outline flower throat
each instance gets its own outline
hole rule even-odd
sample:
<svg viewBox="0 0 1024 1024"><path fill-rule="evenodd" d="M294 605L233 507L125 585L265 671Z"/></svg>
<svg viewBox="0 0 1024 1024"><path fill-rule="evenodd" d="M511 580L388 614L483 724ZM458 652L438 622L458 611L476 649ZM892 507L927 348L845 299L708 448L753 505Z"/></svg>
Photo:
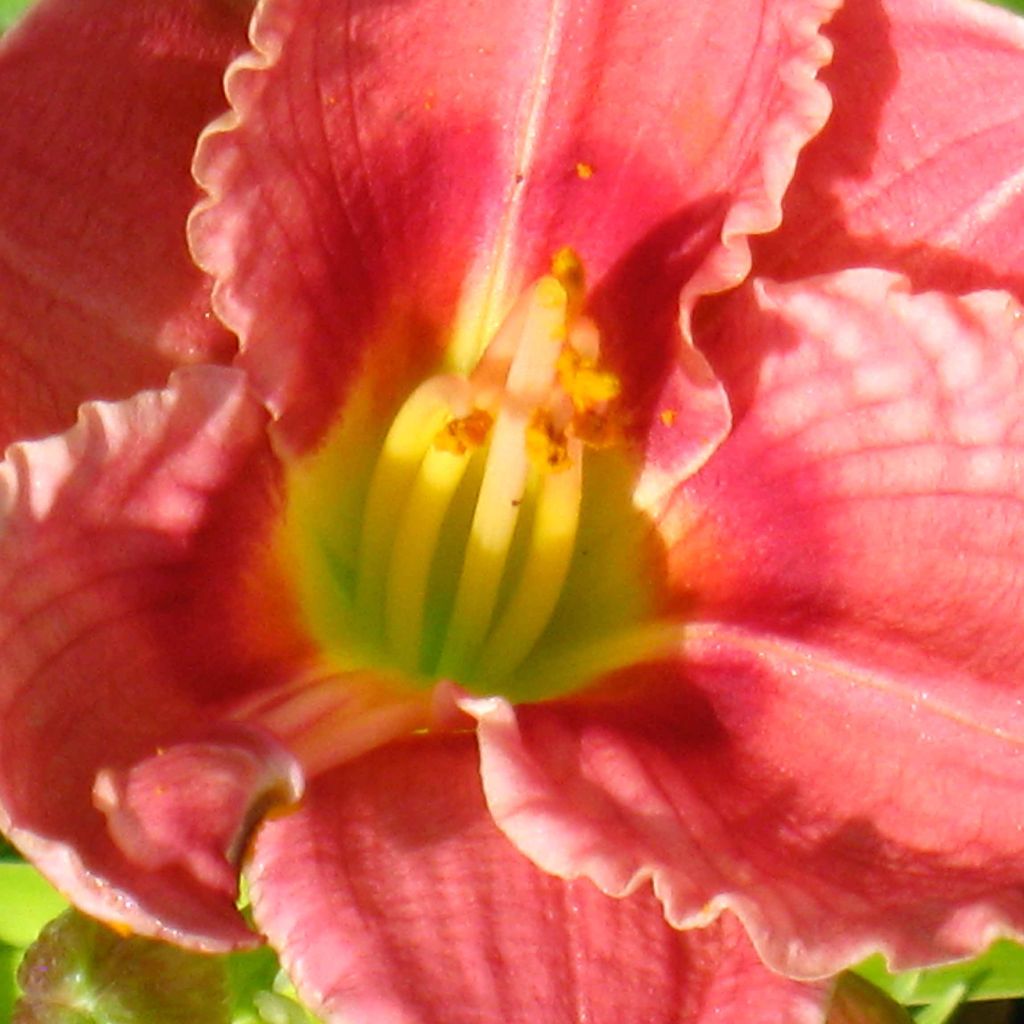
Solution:
<svg viewBox="0 0 1024 1024"><path fill-rule="evenodd" d="M315 640L339 670L378 669L423 687L447 678L475 692L521 696L515 675L528 663L533 678L559 649L578 641L578 611L560 609L579 548L581 516L584 512L585 462L613 446L618 379L600 366L600 337L594 322L582 314L584 275L579 259L568 248L556 254L550 271L521 294L469 374L440 373L417 386L370 445L355 427L363 417L350 411L337 439L330 441L289 479L286 556L294 574L303 614ZM597 619L631 617L629 594L614 586L616 609L602 608L600 595L588 594Z"/></svg>

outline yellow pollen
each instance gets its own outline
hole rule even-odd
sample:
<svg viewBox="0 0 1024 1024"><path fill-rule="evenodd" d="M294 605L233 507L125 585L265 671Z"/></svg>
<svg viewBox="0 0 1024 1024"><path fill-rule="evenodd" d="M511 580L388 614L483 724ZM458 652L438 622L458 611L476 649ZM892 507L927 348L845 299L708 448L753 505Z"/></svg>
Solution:
<svg viewBox="0 0 1024 1024"><path fill-rule="evenodd" d="M584 162L578 162L576 165L576 173L579 178L583 180L588 180L594 175L594 169L592 165Z"/></svg>
<svg viewBox="0 0 1024 1024"><path fill-rule="evenodd" d="M608 402L617 397L621 390L621 383L615 375L606 371L600 371L592 367L582 367L573 384L571 395L574 405L580 409L588 409L596 405Z"/></svg>
<svg viewBox="0 0 1024 1024"><path fill-rule="evenodd" d="M451 419L436 433L433 444L437 449L458 455L463 455L484 446L493 424L493 416L484 409L474 408L468 415Z"/></svg>
<svg viewBox="0 0 1024 1024"><path fill-rule="evenodd" d="M617 376L607 371L599 370L593 360L584 358L572 348L567 346L560 355L557 367L560 385L568 396L577 412L586 412L600 407L617 397L621 391L621 384Z"/></svg>
<svg viewBox="0 0 1024 1024"><path fill-rule="evenodd" d="M558 429L548 411L539 409L534 411L526 428L525 443L527 453L534 468L542 472L560 472L569 468L570 462L567 437L564 430Z"/></svg>
<svg viewBox="0 0 1024 1024"><path fill-rule="evenodd" d="M573 314L577 312L582 302L586 284L585 270L579 255L569 246L561 248L554 256L551 265L551 274L563 287L569 302L569 313Z"/></svg>
<svg viewBox="0 0 1024 1024"><path fill-rule="evenodd" d="M673 426L678 415L676 410L671 408L666 408L661 411L659 415L660 421L667 427Z"/></svg>
<svg viewBox="0 0 1024 1024"><path fill-rule="evenodd" d="M536 299L539 304L550 309L558 309L564 306L567 296L567 290L561 281L554 275L546 275L539 280L536 287Z"/></svg>
<svg viewBox="0 0 1024 1024"><path fill-rule="evenodd" d="M619 442L622 437L613 420L607 413L596 409L587 409L577 412L572 421L573 435L590 448L601 449L611 447Z"/></svg>

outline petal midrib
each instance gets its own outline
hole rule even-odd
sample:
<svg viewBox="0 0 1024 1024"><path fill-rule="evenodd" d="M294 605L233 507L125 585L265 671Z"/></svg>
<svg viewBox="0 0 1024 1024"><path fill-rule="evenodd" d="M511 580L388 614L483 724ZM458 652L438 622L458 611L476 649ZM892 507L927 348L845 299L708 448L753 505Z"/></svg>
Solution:
<svg viewBox="0 0 1024 1024"><path fill-rule="evenodd" d="M1024 750L1024 737L1015 731L979 721L934 694L915 686L912 675L903 683L893 673L882 677L868 668L840 658L816 645L806 644L777 635L745 630L714 622L691 622L685 626L685 647L692 649L704 643L714 648L727 649L731 647L748 652L759 658L767 655L790 664L792 672L821 666L855 686L866 688L913 706L923 708L929 713L984 736L999 740Z"/></svg>
<svg viewBox="0 0 1024 1024"><path fill-rule="evenodd" d="M477 281L484 281L466 336L475 340L478 348L483 346L491 331L506 313L507 298L517 283L512 279L517 237L531 175L537 156L545 114L551 95L556 63L563 43L568 8L572 0L551 0L541 51L525 93L527 100L525 112L518 120L514 134L512 169L501 200L502 211L491 247L482 248L474 266L467 269L466 281L470 286Z"/></svg>

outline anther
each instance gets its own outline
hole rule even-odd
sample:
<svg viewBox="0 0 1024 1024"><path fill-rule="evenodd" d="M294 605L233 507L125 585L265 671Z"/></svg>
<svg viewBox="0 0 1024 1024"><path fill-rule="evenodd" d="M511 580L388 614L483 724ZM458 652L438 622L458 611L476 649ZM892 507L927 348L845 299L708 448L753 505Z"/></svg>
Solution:
<svg viewBox="0 0 1024 1024"><path fill-rule="evenodd" d="M484 409L474 408L468 415L450 419L434 437L434 447L457 455L465 454L484 446L494 422L493 416Z"/></svg>
<svg viewBox="0 0 1024 1024"><path fill-rule="evenodd" d="M527 426L525 434L525 445L527 454L533 467L541 472L561 472L568 468L570 464L568 441L565 431L556 425L551 414L545 410L539 409L534 411Z"/></svg>

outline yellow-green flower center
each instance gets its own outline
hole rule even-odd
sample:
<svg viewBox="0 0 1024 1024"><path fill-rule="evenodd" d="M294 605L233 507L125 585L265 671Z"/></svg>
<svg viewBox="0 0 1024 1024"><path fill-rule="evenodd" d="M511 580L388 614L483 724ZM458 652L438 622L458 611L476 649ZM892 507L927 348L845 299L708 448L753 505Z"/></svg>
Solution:
<svg viewBox="0 0 1024 1024"><path fill-rule="evenodd" d="M519 298L469 374L440 373L419 384L387 421L357 397L348 403L343 422L320 450L300 463L289 476L283 555L309 629L333 671L378 671L420 689L446 678L476 693L530 700L574 689L599 670L628 662L657 643L648 627L650 588L644 577L646 530L628 502L630 466L614 438L619 380L600 366L599 331L582 313L582 269L571 251L558 253L551 269Z"/></svg>

